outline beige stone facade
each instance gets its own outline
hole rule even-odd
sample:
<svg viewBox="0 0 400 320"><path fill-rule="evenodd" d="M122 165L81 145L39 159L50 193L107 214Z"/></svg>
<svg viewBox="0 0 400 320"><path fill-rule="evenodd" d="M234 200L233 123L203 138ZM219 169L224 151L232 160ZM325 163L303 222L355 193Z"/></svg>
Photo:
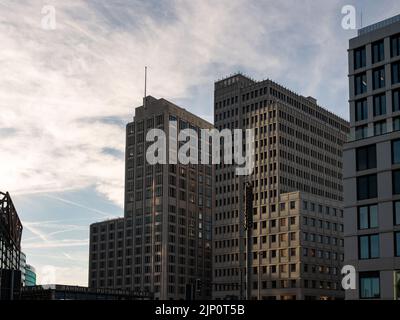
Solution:
<svg viewBox="0 0 400 320"><path fill-rule="evenodd" d="M342 148L348 132L348 123L342 119L317 105L314 98L300 96L269 80L257 82L240 74L215 82L214 110L216 128L221 130L225 128L253 128L255 132L255 170L250 177L237 177L233 165L216 165L216 209L213 219L214 236L213 297L217 299L244 298L245 234L243 228L244 182L251 181L254 187L254 207L252 299L323 299L344 297L340 289L338 269L343 261L342 242ZM303 215L308 216L307 208L303 213L301 206L302 198L315 208L315 223L327 224L326 228L303 225ZM294 209L286 211L293 201L296 205ZM302 240L306 232L311 239ZM286 210L280 210L284 203Z"/></svg>

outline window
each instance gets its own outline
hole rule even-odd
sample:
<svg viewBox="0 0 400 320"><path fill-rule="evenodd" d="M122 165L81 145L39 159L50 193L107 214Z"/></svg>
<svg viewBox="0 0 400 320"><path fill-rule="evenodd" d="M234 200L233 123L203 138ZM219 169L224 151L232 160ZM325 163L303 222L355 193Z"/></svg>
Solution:
<svg viewBox="0 0 400 320"><path fill-rule="evenodd" d="M395 238L395 255L396 257L400 257L400 232L395 232L394 236Z"/></svg>
<svg viewBox="0 0 400 320"><path fill-rule="evenodd" d="M367 86L366 73L362 73L355 76L355 94L358 95L366 92L367 90Z"/></svg>
<svg viewBox="0 0 400 320"><path fill-rule="evenodd" d="M368 199L377 197L377 177L375 173L374 175L370 175L362 176L357 178L357 199L360 200Z"/></svg>
<svg viewBox="0 0 400 320"><path fill-rule="evenodd" d="M356 121L359 121L364 120L368 118L368 110L367 99L363 99L355 102L355 117Z"/></svg>
<svg viewBox="0 0 400 320"><path fill-rule="evenodd" d="M400 34L398 35L394 35L396 36L391 37L391 57L399 56L400 54Z"/></svg>
<svg viewBox="0 0 400 320"><path fill-rule="evenodd" d="M397 170L392 172L392 178L393 194L400 194L400 170Z"/></svg>
<svg viewBox="0 0 400 320"><path fill-rule="evenodd" d="M400 117L396 117L392 119L393 123L393 131L399 131L400 129Z"/></svg>
<svg viewBox="0 0 400 320"><path fill-rule="evenodd" d="M358 69L366 66L366 50L365 46L354 50L354 69Z"/></svg>
<svg viewBox="0 0 400 320"><path fill-rule="evenodd" d="M374 116L378 116L386 114L386 96L385 94L381 94L379 95L375 95L373 98Z"/></svg>
<svg viewBox="0 0 400 320"><path fill-rule="evenodd" d="M370 259L379 258L380 253L379 244L379 236L378 234L375 234L371 235L359 236L359 258L362 259Z"/></svg>
<svg viewBox="0 0 400 320"><path fill-rule="evenodd" d="M376 168L376 145L374 144L375 145L364 146L366 147L361 147L356 149L356 163L357 171L365 170L373 168Z"/></svg>
<svg viewBox="0 0 400 320"><path fill-rule="evenodd" d="M361 299L369 299L380 298L380 281L379 272L360 272L359 276L360 288L360 294L359 294Z"/></svg>
<svg viewBox="0 0 400 320"><path fill-rule="evenodd" d="M148 121L147 122L146 127L149 129L154 127L154 118L150 118L146 120Z"/></svg>
<svg viewBox="0 0 400 320"><path fill-rule="evenodd" d="M367 138L368 134L368 125L364 125L360 126L357 126L355 130L355 134L356 140Z"/></svg>
<svg viewBox="0 0 400 320"><path fill-rule="evenodd" d="M372 63L376 63L383 60L384 58L384 41L382 40L380 41L378 41L372 44Z"/></svg>
<svg viewBox="0 0 400 320"><path fill-rule="evenodd" d="M374 134L375 136L385 134L387 131L386 120L382 120L384 121L379 121L374 123Z"/></svg>
<svg viewBox="0 0 400 320"><path fill-rule="evenodd" d="M400 139L398 140L396 140L392 141L392 164L400 164Z"/></svg>
<svg viewBox="0 0 400 320"><path fill-rule="evenodd" d="M400 225L400 201L396 201L393 203L394 217L394 225Z"/></svg>
<svg viewBox="0 0 400 320"><path fill-rule="evenodd" d="M400 90L398 89L396 90L394 90L392 94L392 110L393 112L398 111L400 110Z"/></svg>
<svg viewBox="0 0 400 320"><path fill-rule="evenodd" d="M395 84L400 83L400 63L398 62L391 64L392 83L393 84Z"/></svg>
<svg viewBox="0 0 400 320"><path fill-rule="evenodd" d="M164 120L164 119L163 115L157 115L156 118L156 125L159 126L163 124Z"/></svg>
<svg viewBox="0 0 400 320"><path fill-rule="evenodd" d="M169 196L175 198L176 198L176 189L175 188L171 188L170 186L169 191Z"/></svg>
<svg viewBox="0 0 400 320"><path fill-rule="evenodd" d="M358 208L358 226L360 230L365 229L375 228L378 227L378 210L377 205L370 205L366 206L363 206Z"/></svg>
<svg viewBox="0 0 400 320"><path fill-rule="evenodd" d="M385 87L385 72L384 67L382 67L373 70L373 90L379 89Z"/></svg>

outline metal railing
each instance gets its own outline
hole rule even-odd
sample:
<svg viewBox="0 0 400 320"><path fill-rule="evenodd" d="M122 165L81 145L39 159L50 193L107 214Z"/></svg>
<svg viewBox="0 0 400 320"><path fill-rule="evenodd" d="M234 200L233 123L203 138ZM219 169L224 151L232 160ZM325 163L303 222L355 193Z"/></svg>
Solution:
<svg viewBox="0 0 400 320"><path fill-rule="evenodd" d="M392 17L374 24L367 26L358 30L358 36L360 36L373 31L387 26L397 22L400 22L400 15L395 15L397 16Z"/></svg>

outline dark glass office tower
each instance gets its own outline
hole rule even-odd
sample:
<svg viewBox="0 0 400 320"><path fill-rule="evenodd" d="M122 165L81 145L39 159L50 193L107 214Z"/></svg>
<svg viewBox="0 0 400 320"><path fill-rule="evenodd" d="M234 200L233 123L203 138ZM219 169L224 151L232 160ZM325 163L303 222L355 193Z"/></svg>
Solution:
<svg viewBox="0 0 400 320"><path fill-rule="evenodd" d="M351 135L344 149L345 251L345 264L353 265L357 272L357 289L346 291L346 299L400 299L400 293L400 130L400 15L358 30L358 36L350 40L348 54L349 60L349 82Z"/></svg>
<svg viewBox="0 0 400 320"><path fill-rule="evenodd" d="M151 165L146 160L146 150L151 143L146 142L146 135L149 129L157 128L166 131L167 141L177 141L177 134L182 130L188 128L196 130L214 128L211 124L164 99L157 99L147 96L145 106L136 107L134 121L127 125L126 138L125 217L91 225L90 246L89 285L96 288L120 288L154 293L154 299L211 299L211 262L212 242L211 218L214 206L213 185L214 172L211 164L191 164ZM170 132L170 120L176 127Z"/></svg>

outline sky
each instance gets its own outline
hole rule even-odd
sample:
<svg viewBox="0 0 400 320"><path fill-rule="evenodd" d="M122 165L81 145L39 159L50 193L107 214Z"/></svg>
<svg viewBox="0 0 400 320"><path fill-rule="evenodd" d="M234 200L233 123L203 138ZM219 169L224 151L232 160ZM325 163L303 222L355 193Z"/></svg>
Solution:
<svg viewBox="0 0 400 320"><path fill-rule="evenodd" d="M89 224L123 215L124 162L125 126L133 117L135 107L141 105L144 87L144 66L148 66L148 94L158 98L163 97L212 122L213 118L213 82L239 71L257 80L269 78L302 95L315 97L320 105L348 120L348 102L347 57L348 40L356 35L356 31L342 28L342 7L349 4L355 7L358 27L367 25L400 13L398 0L373 1L267 0L86 0L0 0L0 190L10 192L24 227L22 245L28 262L37 269L39 283L87 285Z"/></svg>

